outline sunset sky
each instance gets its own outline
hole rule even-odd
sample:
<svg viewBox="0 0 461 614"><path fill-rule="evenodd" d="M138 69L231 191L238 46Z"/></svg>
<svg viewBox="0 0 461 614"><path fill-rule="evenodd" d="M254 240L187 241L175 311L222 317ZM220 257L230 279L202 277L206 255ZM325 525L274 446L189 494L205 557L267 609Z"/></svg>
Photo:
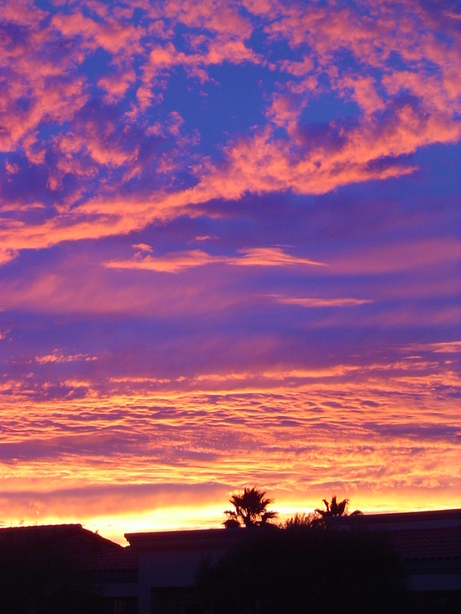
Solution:
<svg viewBox="0 0 461 614"><path fill-rule="evenodd" d="M75 521L123 544L123 532L221 526L231 493L248 485L265 489L283 518L296 511L309 512L334 494L365 512L461 507L461 6L458 0L126 0L0 0L0 526Z"/></svg>

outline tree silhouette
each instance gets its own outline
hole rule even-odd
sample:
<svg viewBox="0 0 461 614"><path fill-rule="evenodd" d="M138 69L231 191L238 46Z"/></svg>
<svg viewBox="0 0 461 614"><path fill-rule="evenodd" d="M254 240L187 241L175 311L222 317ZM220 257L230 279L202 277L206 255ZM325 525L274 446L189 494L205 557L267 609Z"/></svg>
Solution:
<svg viewBox="0 0 461 614"><path fill-rule="evenodd" d="M233 495L229 501L236 509L224 511L227 517L223 524L227 528L239 527L243 523L245 527L264 526L271 523L269 521L277 517L277 512L267 510L268 505L272 503L274 499L265 498L266 492L253 487L252 489L245 487L242 493Z"/></svg>
<svg viewBox="0 0 461 614"><path fill-rule="evenodd" d="M402 565L389 540L376 533L358 530L348 531L336 530L318 522L310 523L308 517L299 516L285 528L263 531L241 531L241 538L235 546L214 560L204 558L196 576L196 584L203 614L305 614L310 611L326 614L386 614L408 613L406 606L405 581Z"/></svg>
<svg viewBox="0 0 461 614"><path fill-rule="evenodd" d="M349 499L345 499L339 502L337 501L337 497L333 496L330 503L327 499L322 499L326 509L323 510L318 508L314 511L323 518L330 517L334 517L347 516L346 510L349 503ZM349 515L353 516L362 514L361 510L356 510Z"/></svg>

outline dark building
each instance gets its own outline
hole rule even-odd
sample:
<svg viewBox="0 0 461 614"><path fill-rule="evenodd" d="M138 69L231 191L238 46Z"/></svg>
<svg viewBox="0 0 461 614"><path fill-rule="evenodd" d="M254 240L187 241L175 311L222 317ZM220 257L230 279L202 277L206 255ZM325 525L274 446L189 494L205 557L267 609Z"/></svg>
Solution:
<svg viewBox="0 0 461 614"><path fill-rule="evenodd" d="M340 529L345 530L361 527L366 530L384 533L403 560L407 571L409 588L412 593L412 614L459 614L461 610L461 509L427 512L363 515L330 520ZM194 614L197 608L193 589L197 567L203 557L215 557L237 543L248 529L211 529L209 530L159 532L127 534L126 538L139 553L139 574L138 578L139 614Z"/></svg>
<svg viewBox="0 0 461 614"><path fill-rule="evenodd" d="M65 525L37 526L0 529L0 612L7 614L28 613L41 614L82 612L112 614L135 614L137 610L137 554L130 548L124 548L84 528L79 524Z"/></svg>

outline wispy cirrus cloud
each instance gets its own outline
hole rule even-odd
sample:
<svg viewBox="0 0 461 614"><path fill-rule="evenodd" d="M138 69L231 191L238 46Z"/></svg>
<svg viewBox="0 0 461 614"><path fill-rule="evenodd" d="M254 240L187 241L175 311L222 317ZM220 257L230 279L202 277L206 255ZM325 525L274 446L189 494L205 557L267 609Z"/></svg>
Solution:
<svg viewBox="0 0 461 614"><path fill-rule="evenodd" d="M292 297L277 295L272 295L272 298L278 303L303 307L308 308L340 307L354 307L372 303L375 301L369 299L343 298L326 298Z"/></svg>
<svg viewBox="0 0 461 614"><path fill-rule="evenodd" d="M456 354L461 353L461 341L449 341L447 342L442 342L423 344L412 344L407 348L411 351L429 351L438 354Z"/></svg>
<svg viewBox="0 0 461 614"><path fill-rule="evenodd" d="M294 256L287 253L282 249L277 247L268 247L264 248L248 248L238 250L238 256L226 256L212 255L202 250L191 250L184 252L166 254L162 257L149 255L143 256L139 253L133 260L115 260L104 263L107 268L124 269L136 269L149 270L157 272L177 273L185 269L213 264L224 264L236 266L270 267L293 266L326 266L325 263L318 262L308 259Z"/></svg>
<svg viewBox="0 0 461 614"><path fill-rule="evenodd" d="M133 269L148 270L158 272L173 273L177 273L185 269L223 262L223 258L212 256L201 250L189 250L189 251L170 254L164 257L153 257L149 255L139 258L127 260L117 260L106 262L105 265L108 268L121 269Z"/></svg>
<svg viewBox="0 0 461 614"><path fill-rule="evenodd" d="M436 266L441 263L461 263L461 243L455 238L434 238L404 243L396 243L377 246L370 246L359 248L352 253L338 257L331 264L332 270L344 274L382 274L426 268Z"/></svg>
<svg viewBox="0 0 461 614"><path fill-rule="evenodd" d="M62 363L80 361L90 362L91 361L97 360L97 357L83 354L78 354L70 355L66 354L59 349L55 349L52 353L35 357L35 362L40 364L53 363Z"/></svg>
<svg viewBox="0 0 461 614"><path fill-rule="evenodd" d="M9 248L0 248L0 266L7 263L16 258L19 254L17 250Z"/></svg>

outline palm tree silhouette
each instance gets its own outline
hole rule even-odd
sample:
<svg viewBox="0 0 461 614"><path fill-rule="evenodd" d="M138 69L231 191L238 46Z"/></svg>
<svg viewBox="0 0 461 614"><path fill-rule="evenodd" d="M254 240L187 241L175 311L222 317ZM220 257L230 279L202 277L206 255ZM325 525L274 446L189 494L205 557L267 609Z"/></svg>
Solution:
<svg viewBox="0 0 461 614"><path fill-rule="evenodd" d="M226 510L225 513L227 517L226 521L223 523L226 528L238 527L242 523L247 527L262 526L266 526L270 520L277 517L277 512L267 510L267 506L273 502L273 499L265 498L266 492L253 487L252 489L245 487L242 493L233 495L229 501L234 507L234 510Z"/></svg>
<svg viewBox="0 0 461 614"><path fill-rule="evenodd" d="M337 497L333 496L330 503L326 499L322 499L326 509L322 510L318 508L314 511L318 514L323 518L329 517L348 516L346 512L349 503L349 499L345 499L339 502L337 501ZM356 510L349 515L353 516L362 514L361 510Z"/></svg>

